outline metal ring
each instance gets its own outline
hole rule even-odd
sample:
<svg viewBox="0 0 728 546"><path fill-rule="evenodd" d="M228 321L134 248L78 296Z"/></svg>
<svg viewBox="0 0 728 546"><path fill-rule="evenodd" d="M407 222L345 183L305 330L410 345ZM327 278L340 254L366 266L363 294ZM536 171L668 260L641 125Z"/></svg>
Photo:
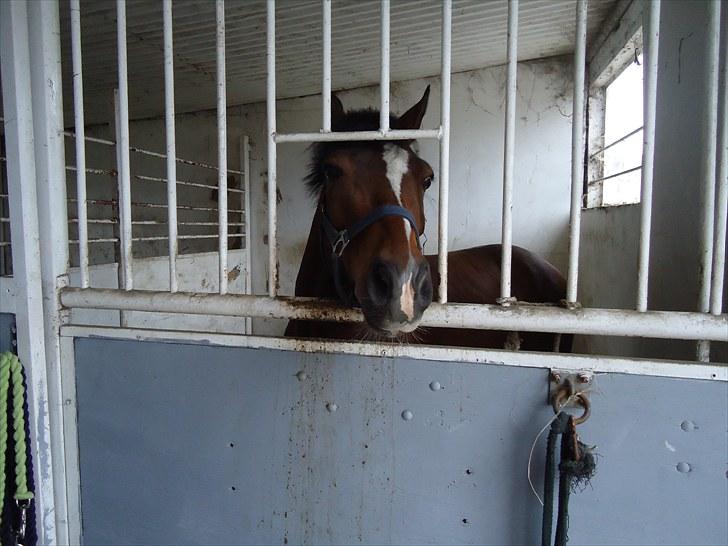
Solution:
<svg viewBox="0 0 728 546"><path fill-rule="evenodd" d="M574 425L580 425L587 421L591 413L591 407L590 402L585 393L581 392L573 395L584 410L581 416L574 418ZM558 413L564 409L564 405L570 397L567 393L567 389L561 389L556 392L552 398L552 406L555 413Z"/></svg>

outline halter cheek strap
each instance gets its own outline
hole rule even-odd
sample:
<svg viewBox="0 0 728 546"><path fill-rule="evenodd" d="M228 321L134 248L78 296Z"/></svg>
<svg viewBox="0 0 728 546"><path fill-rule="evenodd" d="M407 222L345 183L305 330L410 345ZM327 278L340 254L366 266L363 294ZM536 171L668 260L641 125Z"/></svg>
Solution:
<svg viewBox="0 0 728 546"><path fill-rule="evenodd" d="M418 247L421 248L419 231L413 216L410 211L403 207L396 205L384 205L374 209L371 213L348 228L341 230L336 229L326 214L322 203L320 208L321 228L331 246L334 282L337 294L340 300L346 305L353 307L359 306L353 291L352 283L347 277L341 256L346 248L353 239L371 225L388 216L398 216L408 221L417 236Z"/></svg>

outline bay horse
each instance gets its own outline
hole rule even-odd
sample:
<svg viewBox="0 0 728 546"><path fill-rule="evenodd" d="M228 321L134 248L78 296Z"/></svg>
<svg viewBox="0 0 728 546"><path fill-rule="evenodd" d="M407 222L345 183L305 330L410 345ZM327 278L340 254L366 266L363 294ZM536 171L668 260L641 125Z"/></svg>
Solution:
<svg viewBox="0 0 728 546"><path fill-rule="evenodd" d="M295 295L337 300L347 306L360 306L365 319L364 324L293 320L287 326L286 335L301 338L325 338L347 340L366 339L410 341L425 344L502 349L511 337L508 332L447 328L418 328L423 312L430 304L439 284L437 256L424 256L419 239L425 228L424 195L434 180L433 168L412 150L413 141L348 141L316 143L312 146L313 158L306 182L317 205L295 286ZM450 252L448 256L448 302L495 304L500 292L501 245L488 245ZM512 246L512 294L518 301L557 303L565 297L566 283L560 272L545 260L522 248ZM372 109L345 111L339 99L332 94L332 131L379 130L379 112ZM524 333L517 344L523 350L570 351L572 336L540 333ZM420 101L401 116L390 116L390 128L402 130L419 129L426 111L430 90L428 86Z"/></svg>

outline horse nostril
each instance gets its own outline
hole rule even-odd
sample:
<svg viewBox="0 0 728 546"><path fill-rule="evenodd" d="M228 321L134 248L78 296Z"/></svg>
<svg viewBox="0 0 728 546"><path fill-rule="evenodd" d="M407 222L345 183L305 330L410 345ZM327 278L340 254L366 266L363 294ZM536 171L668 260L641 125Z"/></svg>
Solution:
<svg viewBox="0 0 728 546"><path fill-rule="evenodd" d="M394 286L394 269L393 265L383 262L376 262L372 268L368 278L367 285L369 296L373 303L380 305L384 305L391 299Z"/></svg>

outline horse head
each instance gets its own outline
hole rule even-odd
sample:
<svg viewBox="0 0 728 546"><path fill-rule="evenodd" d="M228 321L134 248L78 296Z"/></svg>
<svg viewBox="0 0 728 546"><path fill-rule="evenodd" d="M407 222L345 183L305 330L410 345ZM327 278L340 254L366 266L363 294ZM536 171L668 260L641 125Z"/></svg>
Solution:
<svg viewBox="0 0 728 546"><path fill-rule="evenodd" d="M327 258L325 267L332 267L338 296L347 304L359 305L369 326L379 332L391 336L414 331L418 327L423 312L432 302L433 287L429 265L422 252L420 237L425 228L424 195L434 178L432 167L412 150L412 141L345 141L314 144L312 168L307 180L310 190L318 200L318 213L324 254ZM332 130L337 131L379 130L379 112L372 110L345 111L339 99L332 95ZM419 129L426 111L429 94L429 86L420 101L401 116L390 116L390 128L400 130Z"/></svg>

